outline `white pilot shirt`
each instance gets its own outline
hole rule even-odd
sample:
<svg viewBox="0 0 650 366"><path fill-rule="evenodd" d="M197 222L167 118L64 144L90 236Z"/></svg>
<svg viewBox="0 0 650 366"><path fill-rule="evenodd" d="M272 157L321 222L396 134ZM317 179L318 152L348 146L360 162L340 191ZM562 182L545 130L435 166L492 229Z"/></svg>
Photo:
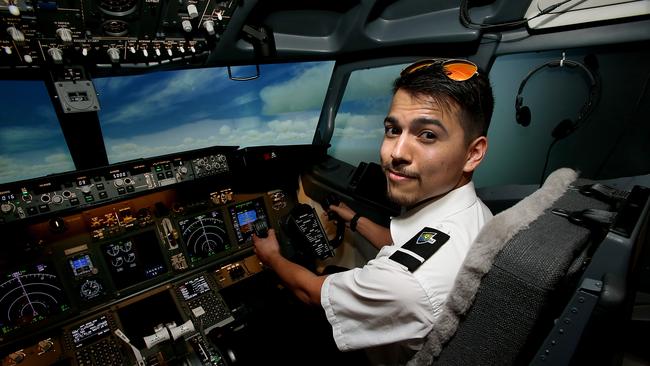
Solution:
<svg viewBox="0 0 650 366"><path fill-rule="evenodd" d="M476 195L473 183L469 183L450 192L438 200L406 212L391 220L390 229L394 245L383 246L377 256L363 267L329 275L321 288L321 303L332 327L335 341L340 350L368 349L368 356L374 364L403 364L422 346L425 337L431 330L453 285L458 272L474 239L483 225L492 217L491 212ZM388 258L425 227L433 228L449 235L449 240L431 257L412 273L403 265Z"/></svg>

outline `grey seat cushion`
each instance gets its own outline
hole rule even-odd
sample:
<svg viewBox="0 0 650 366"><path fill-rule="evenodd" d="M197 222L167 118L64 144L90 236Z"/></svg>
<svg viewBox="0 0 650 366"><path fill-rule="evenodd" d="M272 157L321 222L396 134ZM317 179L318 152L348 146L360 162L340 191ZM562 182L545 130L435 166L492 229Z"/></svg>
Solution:
<svg viewBox="0 0 650 366"><path fill-rule="evenodd" d="M553 323L548 311L560 300L560 291L569 274L575 270L573 264L579 261L590 236L590 231L550 212L551 207L572 210L590 208L603 209L606 204L584 196L568 187L577 179L577 173L564 167L551 174L541 188L512 207L500 213L486 224L475 241L456 279L455 286L446 303L442 314L421 350L414 357L408 365L504 365L515 364L525 356L525 346L535 345L545 327L542 321Z"/></svg>

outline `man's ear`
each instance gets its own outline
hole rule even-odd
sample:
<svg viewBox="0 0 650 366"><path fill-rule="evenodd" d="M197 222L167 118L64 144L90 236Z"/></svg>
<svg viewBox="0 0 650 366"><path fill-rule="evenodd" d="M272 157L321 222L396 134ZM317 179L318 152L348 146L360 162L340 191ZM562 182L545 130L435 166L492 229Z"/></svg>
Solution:
<svg viewBox="0 0 650 366"><path fill-rule="evenodd" d="M467 159L463 171L469 173L473 172L476 169L483 159L486 153L488 146L488 142L486 136L480 136L470 143L468 147L467 154Z"/></svg>

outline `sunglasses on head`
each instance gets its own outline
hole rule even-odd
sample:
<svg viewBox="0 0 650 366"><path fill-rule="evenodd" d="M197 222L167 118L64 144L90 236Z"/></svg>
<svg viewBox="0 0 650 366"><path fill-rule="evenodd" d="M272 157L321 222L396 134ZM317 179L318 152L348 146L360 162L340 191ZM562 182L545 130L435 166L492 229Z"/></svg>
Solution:
<svg viewBox="0 0 650 366"><path fill-rule="evenodd" d="M478 74L478 66L471 61L460 59L424 59L426 60L421 60L414 63L405 68L400 74L402 77L421 70L424 70L434 65L441 65L447 77L452 80L457 81L465 81Z"/></svg>

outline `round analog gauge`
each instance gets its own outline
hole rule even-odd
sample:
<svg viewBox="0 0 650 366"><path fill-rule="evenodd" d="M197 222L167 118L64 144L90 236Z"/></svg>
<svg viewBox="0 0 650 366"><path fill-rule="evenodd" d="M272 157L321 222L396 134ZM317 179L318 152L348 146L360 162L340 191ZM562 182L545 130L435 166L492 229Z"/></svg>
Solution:
<svg viewBox="0 0 650 366"><path fill-rule="evenodd" d="M120 252L120 246L111 244L112 245L107 246L105 250L106 250L106 252L109 256L113 257L117 256Z"/></svg>
<svg viewBox="0 0 650 366"><path fill-rule="evenodd" d="M137 0L100 0L99 3L99 9L106 14L114 16L124 16L128 15L132 13L136 10Z"/></svg>
<svg viewBox="0 0 650 366"><path fill-rule="evenodd" d="M120 20L106 20L102 25L102 29L105 34L109 36L119 37L124 36L128 34L129 28L128 24L124 21Z"/></svg>
<svg viewBox="0 0 650 366"><path fill-rule="evenodd" d="M111 258L111 263L113 267L117 267L118 268L122 266L124 262L124 261L123 257L119 256L121 257L116 257L112 259Z"/></svg>
<svg viewBox="0 0 650 366"><path fill-rule="evenodd" d="M88 300L92 299L96 297L102 293L103 287L99 281L90 279L85 281L80 287L80 296L82 300Z"/></svg>
<svg viewBox="0 0 650 366"><path fill-rule="evenodd" d="M229 239L225 229L225 225L219 210L213 212L199 215L192 218L179 221L179 225L181 228L182 236L190 257L192 261L200 260L216 254L230 248Z"/></svg>

